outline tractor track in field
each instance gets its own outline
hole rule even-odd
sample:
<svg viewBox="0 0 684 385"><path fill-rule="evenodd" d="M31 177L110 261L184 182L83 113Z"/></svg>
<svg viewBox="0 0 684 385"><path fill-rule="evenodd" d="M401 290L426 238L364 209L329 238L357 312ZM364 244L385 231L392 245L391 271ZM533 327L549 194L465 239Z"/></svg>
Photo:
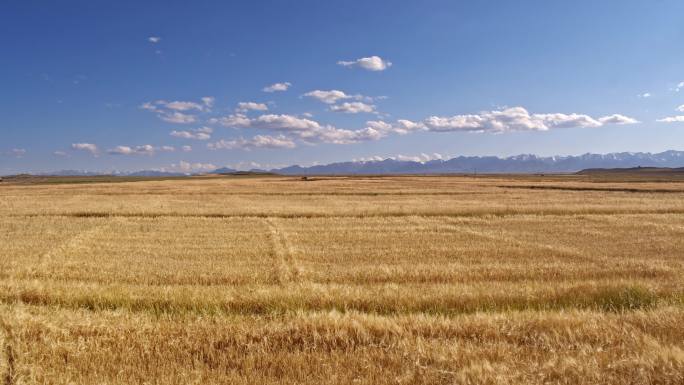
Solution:
<svg viewBox="0 0 684 385"><path fill-rule="evenodd" d="M5 217L23 218L46 217L88 218L206 218L229 219L233 218L262 219L314 219L337 218L353 218L357 219L378 218L431 217L462 218L504 218L526 216L556 217L591 216L667 215L684 214L684 208L675 207L662 209L640 209L636 208L620 209L598 209L592 208L563 210L565 209L510 209L504 208L479 211L455 211L417 211L411 212L401 211L375 212L374 211L353 213L344 212L336 213L308 212L281 213L275 212L233 213L193 213L171 212L108 212L92 211L41 213L10 214Z"/></svg>
<svg viewBox="0 0 684 385"><path fill-rule="evenodd" d="M594 264L597 260L583 254L577 250L565 246L543 243L544 242L522 240L507 232L503 231L496 233L485 231L478 231L467 227L454 221L452 218L445 218L440 221L445 225L459 232L486 239L503 242L522 247L533 248L553 253L562 257L572 259L586 263Z"/></svg>
<svg viewBox="0 0 684 385"><path fill-rule="evenodd" d="M15 384L17 375L16 370L16 360L15 351L13 347L12 329L7 322L0 318L0 343L2 364L0 367L3 371L2 376L2 385L11 385Z"/></svg>
<svg viewBox="0 0 684 385"><path fill-rule="evenodd" d="M39 257L37 265L40 268L46 268L53 259L69 255L67 254L82 247L95 235L99 232L108 227L111 226L111 223L104 223L102 224L98 224L78 232L64 241L48 250Z"/></svg>
<svg viewBox="0 0 684 385"><path fill-rule="evenodd" d="M269 281L282 285L284 284L298 281L300 273L293 256L294 252L286 232L282 229L282 225L279 225L276 218L265 218L265 222L268 228L269 237L273 246L272 251L274 262L273 270Z"/></svg>

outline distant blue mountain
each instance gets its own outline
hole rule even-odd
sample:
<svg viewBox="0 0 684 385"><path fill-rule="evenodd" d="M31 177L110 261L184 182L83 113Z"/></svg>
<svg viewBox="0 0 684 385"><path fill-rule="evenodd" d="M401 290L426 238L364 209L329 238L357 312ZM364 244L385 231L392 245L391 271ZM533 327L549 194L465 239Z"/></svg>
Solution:
<svg viewBox="0 0 684 385"><path fill-rule="evenodd" d="M434 160L426 162L420 162L388 159L376 161L343 162L308 167L294 166L271 170L271 172L287 175L311 175L374 174L430 174L453 173L569 173L591 168L669 167L684 167L684 151L675 151L671 150L655 154L638 152L627 152L603 154L587 154L576 156L561 156L541 157L534 155L520 155L502 158L493 156L461 156L447 160Z"/></svg>
<svg viewBox="0 0 684 385"><path fill-rule="evenodd" d="M59 170L61 171L47 172L36 174L43 176L127 176L150 177L182 176L188 175L189 174L174 172L169 172L154 170L143 170L132 172L100 172L77 170Z"/></svg>
<svg viewBox="0 0 684 385"><path fill-rule="evenodd" d="M236 172L237 170L231 168L225 167L217 169L213 171L212 172L212 173L219 174L228 174Z"/></svg>
<svg viewBox="0 0 684 385"><path fill-rule="evenodd" d="M662 167L675 168L684 167L684 151L671 150L659 153L626 152L603 154L585 154L577 156L556 156L544 157L528 154L519 155L501 158L493 156L461 156L446 160L434 160L423 162L389 159L374 161L354 161L304 167L297 165L276 169L266 170L254 169L244 173L274 173L286 175L351 175L416 174L442 174L457 173L461 174L484 173L571 173L587 169L599 169L645 167ZM177 176L190 175L184 173L147 170L132 172L99 172L72 170L63 170L38 175L74 176L114 175L119 176ZM224 167L215 170L210 173L232 174L239 172L235 169Z"/></svg>
<svg viewBox="0 0 684 385"><path fill-rule="evenodd" d="M95 172L91 171L77 170L59 170L59 171L39 173L36 175L47 176L93 176L112 175L112 173Z"/></svg>
<svg viewBox="0 0 684 385"><path fill-rule="evenodd" d="M187 174L175 172L168 172L152 170L143 170L124 174L117 174L119 175L128 176L151 177L156 177L179 176L186 176Z"/></svg>

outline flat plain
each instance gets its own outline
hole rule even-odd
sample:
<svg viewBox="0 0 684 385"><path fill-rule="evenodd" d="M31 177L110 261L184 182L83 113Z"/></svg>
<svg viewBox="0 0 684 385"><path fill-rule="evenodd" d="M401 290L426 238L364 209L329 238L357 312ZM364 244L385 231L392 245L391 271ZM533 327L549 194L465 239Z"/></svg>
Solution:
<svg viewBox="0 0 684 385"><path fill-rule="evenodd" d="M566 176L448 176L316 177L306 180L286 176L185 178L166 180L61 179L30 182L6 180L0 186L0 379L7 384L535 384L684 384L684 179L649 176Z"/></svg>

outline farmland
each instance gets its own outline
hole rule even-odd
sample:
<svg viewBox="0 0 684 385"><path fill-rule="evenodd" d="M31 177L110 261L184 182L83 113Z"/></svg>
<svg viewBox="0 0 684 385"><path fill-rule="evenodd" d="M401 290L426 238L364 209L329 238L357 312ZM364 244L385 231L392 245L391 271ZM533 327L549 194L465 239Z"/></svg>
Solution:
<svg viewBox="0 0 684 385"><path fill-rule="evenodd" d="M114 181L105 179L29 183L6 181L0 184L0 377L7 384L68 383L101 384L127 383L152 384L204 383L265 384L682 384L684 378L684 181L676 178L645 176L477 176L314 177L307 180L280 176L177 178L169 180Z"/></svg>

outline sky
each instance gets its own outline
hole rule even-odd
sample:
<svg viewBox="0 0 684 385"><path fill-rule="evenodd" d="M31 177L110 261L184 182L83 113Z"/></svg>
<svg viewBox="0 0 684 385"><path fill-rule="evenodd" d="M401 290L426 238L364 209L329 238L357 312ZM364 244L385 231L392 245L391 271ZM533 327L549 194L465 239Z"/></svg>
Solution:
<svg viewBox="0 0 684 385"><path fill-rule="evenodd" d="M226 166L241 169L304 165L394 157L423 160L469 155L568 155L630 151L655 152L684 149L684 8L682 0L620 1L489 1L356 1L188 1L12 0L3 3L0 25L0 174L62 170L125 171L146 169L195 172Z"/></svg>

